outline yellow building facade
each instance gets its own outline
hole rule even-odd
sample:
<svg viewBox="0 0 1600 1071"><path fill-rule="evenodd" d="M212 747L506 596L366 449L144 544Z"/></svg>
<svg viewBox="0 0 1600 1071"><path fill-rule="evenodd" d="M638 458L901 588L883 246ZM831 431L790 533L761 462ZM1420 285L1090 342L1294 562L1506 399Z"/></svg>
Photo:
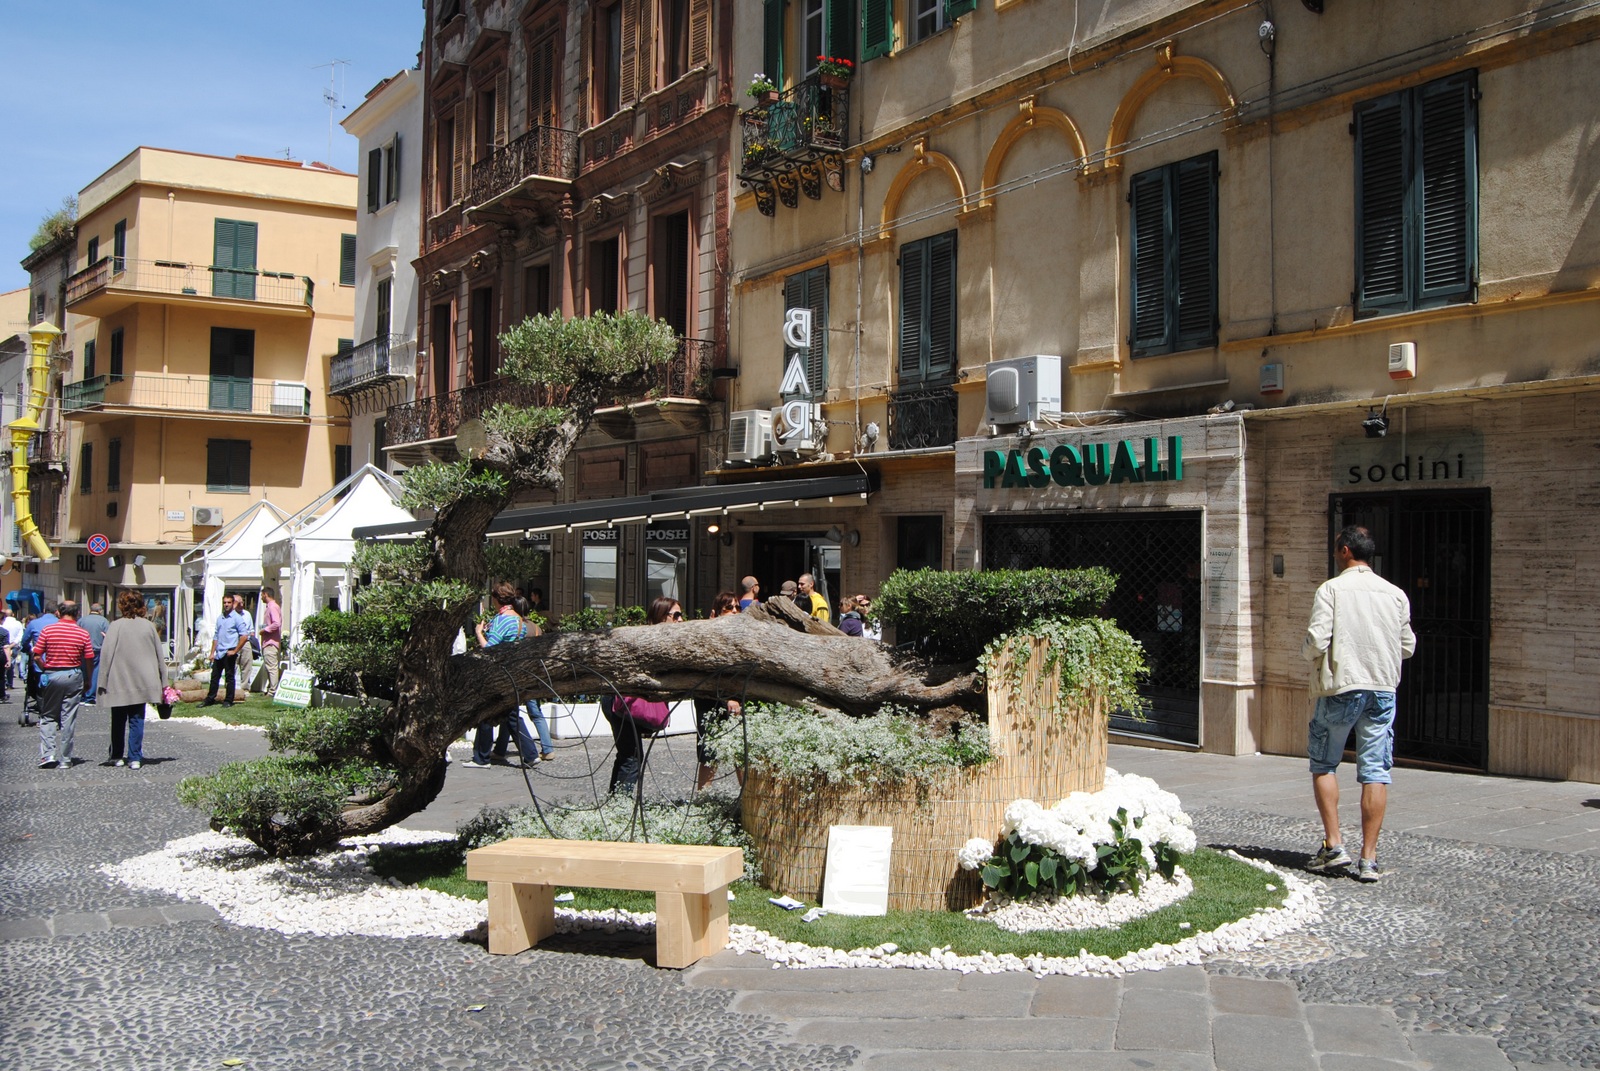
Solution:
<svg viewBox="0 0 1600 1071"><path fill-rule="evenodd" d="M879 483L872 502L828 514L766 512L740 536L738 572L763 569L762 548L783 532L808 532L839 563L839 588L871 592L892 569L1107 565L1123 577L1111 613L1144 643L1152 663L1150 720L1114 722L1129 737L1223 753L1301 752L1309 706L1298 642L1337 527L1359 521L1379 535L1382 572L1408 591L1422 646L1402 681L1400 753L1407 759L1470 769L1600 781L1600 705L1582 640L1600 595L1600 556L1581 539L1600 481L1586 455L1600 443L1600 239L1591 146L1592 107L1600 82L1600 18L1579 5L1539 9L1499 0L1451 4L1156 2L1091 7L1066 0L772 0L739 26L736 68L770 75L777 92L742 102L730 358L738 367L730 428L772 421L772 438L731 434L722 479L868 469ZM834 80L818 55L852 60L845 81ZM805 424L787 450L783 409ZM810 334L787 334L800 310Z"/></svg>
<svg viewBox="0 0 1600 1071"><path fill-rule="evenodd" d="M189 600L182 591L180 558L263 498L292 513L329 489L349 468L348 421L326 393L329 361L353 337L356 176L326 168L252 157L227 158L140 147L84 188L79 198L78 269L67 284L67 330L73 368L62 388L62 411L71 428L67 520L59 553L64 594L107 602L123 587L138 587L166 606L170 640L186 646ZM96 534L108 543L104 553L89 545Z"/></svg>

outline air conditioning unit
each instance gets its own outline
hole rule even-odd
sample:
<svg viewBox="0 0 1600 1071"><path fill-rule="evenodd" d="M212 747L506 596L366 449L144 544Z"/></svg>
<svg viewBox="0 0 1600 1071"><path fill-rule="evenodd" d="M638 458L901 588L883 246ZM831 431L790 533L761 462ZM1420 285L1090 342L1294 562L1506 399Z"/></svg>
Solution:
<svg viewBox="0 0 1600 1071"><path fill-rule="evenodd" d="M195 506L193 510L193 525L198 526L220 526L224 523L222 508L216 507Z"/></svg>
<svg viewBox="0 0 1600 1071"><path fill-rule="evenodd" d="M1033 355L991 362L986 365L986 407L984 423L992 426L1028 424L1038 420L1043 414L1060 414L1062 406L1061 356L1056 355Z"/></svg>
<svg viewBox="0 0 1600 1071"><path fill-rule="evenodd" d="M770 417L773 452L782 453L811 454L822 450L826 436L826 425L823 419L821 404L801 401L793 401L771 410Z"/></svg>
<svg viewBox="0 0 1600 1071"><path fill-rule="evenodd" d="M310 392L304 382L274 381L271 406L271 411L276 415L299 416L310 416Z"/></svg>
<svg viewBox="0 0 1600 1071"><path fill-rule="evenodd" d="M745 410L733 412L729 418L729 443L728 460L738 462L753 461L770 455L773 451L773 415L769 410Z"/></svg>

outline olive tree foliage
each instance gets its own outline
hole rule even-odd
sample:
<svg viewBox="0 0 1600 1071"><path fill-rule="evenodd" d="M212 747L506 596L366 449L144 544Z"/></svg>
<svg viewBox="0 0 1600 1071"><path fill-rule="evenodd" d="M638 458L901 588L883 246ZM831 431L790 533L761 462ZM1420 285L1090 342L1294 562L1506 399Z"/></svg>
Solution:
<svg viewBox="0 0 1600 1071"><path fill-rule="evenodd" d="M656 369L672 359L679 343L668 325L631 312L567 319L557 314L530 318L500 336L503 376L542 390L544 404L531 408L498 405L484 416L485 444L480 456L416 467L403 475L403 505L432 521L415 541L367 545L358 552L357 566L374 578L357 596L361 610L406 615L411 624L399 646L393 705L358 722L365 730L346 734L347 747L226 767L213 776L185 781L182 796L189 803L211 809L213 825L231 827L276 855L316 851L346 836L378 831L425 807L443 786L446 748L465 728L506 709L515 687L481 688L482 670L450 655L458 630L470 624L489 577L484 538L490 523L521 491L559 488L565 461L597 410L619 397L640 396L650 387ZM292 748L296 735L285 731L278 738Z"/></svg>

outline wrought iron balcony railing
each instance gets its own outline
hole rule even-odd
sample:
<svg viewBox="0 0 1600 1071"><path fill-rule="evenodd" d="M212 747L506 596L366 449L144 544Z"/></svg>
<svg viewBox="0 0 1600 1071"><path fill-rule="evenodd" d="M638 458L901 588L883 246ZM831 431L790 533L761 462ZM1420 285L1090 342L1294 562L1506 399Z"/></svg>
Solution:
<svg viewBox="0 0 1600 1071"><path fill-rule="evenodd" d="M465 204L479 205L519 187L531 180L543 179L564 183L572 181L577 173L579 136L577 132L558 128L536 126L473 166L465 193Z"/></svg>
<svg viewBox="0 0 1600 1071"><path fill-rule="evenodd" d="M409 378L415 374L415 344L401 335L382 335L366 341L348 350L344 350L334 356L330 365L329 393L335 395L349 393L395 380Z"/></svg>
<svg viewBox="0 0 1600 1071"><path fill-rule="evenodd" d="M447 394L432 396L389 407L385 427L388 444L398 446L453 437L463 422L480 417L495 405L502 403L526 407L558 405L564 401L564 388L522 385L504 379L467 387ZM713 340L683 339L673 359L652 374L650 385L636 395L611 399L611 406L649 400L682 399L709 400L711 374L718 348Z"/></svg>
<svg viewBox="0 0 1600 1071"><path fill-rule="evenodd" d="M120 408L169 410L226 414L304 418L310 415L310 393L304 382L257 379L245 377L188 375L137 372L126 376L101 375L61 385L62 412L68 415Z"/></svg>
<svg viewBox="0 0 1600 1071"><path fill-rule="evenodd" d="M889 448L893 450L927 449L954 445L957 437L957 398L953 386L926 387L916 386L891 392L888 406L888 426Z"/></svg>
<svg viewBox="0 0 1600 1071"><path fill-rule="evenodd" d="M107 257L75 274L68 280L66 305L70 308L107 291L116 291L134 295L153 295L183 297L208 297L255 302L266 305L311 308L313 300L313 280L292 273L230 268L161 260L149 261Z"/></svg>
<svg viewBox="0 0 1600 1071"><path fill-rule="evenodd" d="M848 82L836 86L824 85L819 75L814 75L768 102L740 113L743 137L740 178L748 183L761 183L823 156L838 153L848 147L850 90Z"/></svg>

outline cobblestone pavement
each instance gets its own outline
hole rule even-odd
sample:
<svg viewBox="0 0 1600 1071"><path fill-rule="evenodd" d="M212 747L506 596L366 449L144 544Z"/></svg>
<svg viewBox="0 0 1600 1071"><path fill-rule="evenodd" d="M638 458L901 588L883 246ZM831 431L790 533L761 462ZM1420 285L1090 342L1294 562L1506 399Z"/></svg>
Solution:
<svg viewBox="0 0 1600 1071"><path fill-rule="evenodd" d="M784 971L726 951L685 972L657 971L645 963L649 942L596 935L560 937L517 957L494 957L465 940L292 937L224 924L207 908L113 885L97 869L205 828L202 817L174 803L178 779L261 747L257 736L152 722L141 772L100 766L109 715L86 711L79 725L79 764L69 771L35 770L36 731L15 726L15 704L0 712L0 1067L47 1071L69 1068L214 1068L237 1056L247 1069L436 1068L920 1068L969 1066L1002 1050L1009 1068L1490 1068L1600 1065L1600 1008L1596 913L1600 834L1583 835L1598 788L1583 785L1542 806L1574 826L1560 851L1399 832L1384 835L1385 880L1375 886L1322 878L1326 919L1268 949L1227 961L1109 980L899 971ZM1207 766L1209 758L1115 748L1114 766L1171 780L1190 779L1201 839L1294 866L1317 836L1305 809L1239 803L1241 766ZM442 799L406 825L447 829L482 803L510 804L527 795L520 774L454 769ZM1476 779L1451 782L1464 797L1481 793ZM1288 785L1290 766L1270 767Z"/></svg>

